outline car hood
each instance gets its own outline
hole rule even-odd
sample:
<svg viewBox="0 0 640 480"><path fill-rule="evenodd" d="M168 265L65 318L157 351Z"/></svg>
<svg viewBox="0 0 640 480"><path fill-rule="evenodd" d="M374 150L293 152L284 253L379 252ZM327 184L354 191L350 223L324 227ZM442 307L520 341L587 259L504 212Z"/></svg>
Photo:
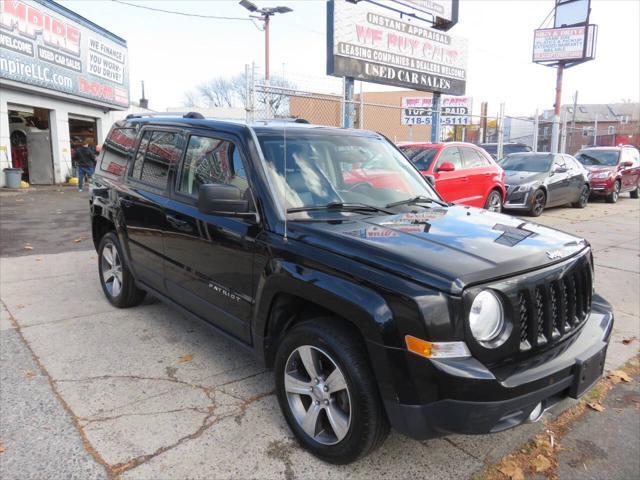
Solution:
<svg viewBox="0 0 640 480"><path fill-rule="evenodd" d="M301 241L423 284L454 294L459 294L466 286L509 276L555 263L575 254L588 246L587 241L562 232L513 217L470 207L454 206L431 208L418 207L410 213L369 217L356 217L334 221L289 221L289 236Z"/></svg>
<svg viewBox="0 0 640 480"><path fill-rule="evenodd" d="M504 183L510 185L518 185L536 182L538 181L542 182L549 174L546 172L535 172L519 171L505 170L505 178Z"/></svg>
<svg viewBox="0 0 640 480"><path fill-rule="evenodd" d="M606 166L593 165L589 166L585 166L591 173L610 172L615 171L617 167L615 166Z"/></svg>

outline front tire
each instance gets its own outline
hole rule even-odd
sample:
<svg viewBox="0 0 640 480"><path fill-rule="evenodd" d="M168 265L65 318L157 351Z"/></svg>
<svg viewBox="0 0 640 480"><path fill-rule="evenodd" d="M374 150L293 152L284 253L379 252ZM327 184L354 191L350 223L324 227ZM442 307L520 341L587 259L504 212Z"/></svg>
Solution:
<svg viewBox="0 0 640 480"><path fill-rule="evenodd" d="M280 407L289 426L301 445L322 460L335 464L345 464L350 463L368 454L380 445L388 435L389 425L378 391L375 379L368 362L364 343L357 334L333 318L325 317L297 324L284 338L277 351L274 370L277 396Z"/></svg>
<svg viewBox="0 0 640 480"><path fill-rule="evenodd" d="M486 200L484 208L487 210L499 213L502 211L503 205L502 200L502 196L500 192L496 190L492 190L489 194Z"/></svg>
<svg viewBox="0 0 640 480"><path fill-rule="evenodd" d="M614 188L611 194L606 197L606 202L609 203L616 203L618 200L620 192L621 186L620 182L621 181L617 180L614 185Z"/></svg>
<svg viewBox="0 0 640 480"><path fill-rule="evenodd" d="M546 195L544 191L539 189L534 192L532 199L532 204L529 211L529 215L535 217L539 217L542 213L545 207L546 203Z"/></svg>
<svg viewBox="0 0 640 480"><path fill-rule="evenodd" d="M117 236L114 232L109 232L103 236L98 247L98 256L99 276L102 288L105 295L111 304L119 308L126 308L139 305L143 300L145 296L145 292L137 287L134 279L125 261L121 246Z"/></svg>
<svg viewBox="0 0 640 480"><path fill-rule="evenodd" d="M582 188L578 201L571 204L575 208L579 208L581 209L586 207L587 206L590 193L590 188L586 185L585 184Z"/></svg>

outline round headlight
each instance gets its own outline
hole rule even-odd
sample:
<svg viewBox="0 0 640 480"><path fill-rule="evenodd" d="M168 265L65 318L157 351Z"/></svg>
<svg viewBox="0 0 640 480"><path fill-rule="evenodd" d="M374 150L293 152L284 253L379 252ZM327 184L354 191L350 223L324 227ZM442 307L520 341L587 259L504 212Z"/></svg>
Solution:
<svg viewBox="0 0 640 480"><path fill-rule="evenodd" d="M471 331L476 340L486 342L493 340L502 332L504 324L504 316L502 306L500 301L495 294L488 290L483 290L474 298L469 315L469 323Z"/></svg>

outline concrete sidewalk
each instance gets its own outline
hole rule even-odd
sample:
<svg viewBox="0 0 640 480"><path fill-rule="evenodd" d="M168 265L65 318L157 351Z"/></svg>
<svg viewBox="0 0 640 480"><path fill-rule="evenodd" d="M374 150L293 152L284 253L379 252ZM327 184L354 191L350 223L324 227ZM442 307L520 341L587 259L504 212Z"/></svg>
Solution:
<svg viewBox="0 0 640 480"><path fill-rule="evenodd" d="M454 436L419 443L392 432L384 446L361 462L339 467L323 464L297 446L280 413L273 392L273 376L230 342L153 300L130 310L116 310L104 299L97 277L97 256L88 243L61 242L54 237L53 245L63 253L48 253L47 235L28 226L21 233L42 244L29 255L0 259L0 296L6 307L0 322L2 388L0 392L0 440L5 452L0 454L1 478L96 478L120 475L124 478L345 478L469 478L544 428L539 422L498 434L478 437ZM626 346L621 339L640 336L638 291L640 287L640 202L623 197L617 205L596 203L583 210L551 209L536 221L587 237L594 245L597 290L614 305L617 319L606 368L618 367L638 351L637 339ZM630 423L617 422L618 430L634 428Z"/></svg>

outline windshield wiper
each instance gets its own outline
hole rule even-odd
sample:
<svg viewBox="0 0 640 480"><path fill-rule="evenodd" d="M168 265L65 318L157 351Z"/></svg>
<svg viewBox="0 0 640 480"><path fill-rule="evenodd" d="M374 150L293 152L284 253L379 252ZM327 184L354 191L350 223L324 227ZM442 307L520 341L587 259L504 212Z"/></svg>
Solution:
<svg viewBox="0 0 640 480"><path fill-rule="evenodd" d="M432 198L424 196L417 196L407 199L390 203L384 207L389 208L401 205L407 205L423 203L434 203L446 207L450 205L437 199Z"/></svg>
<svg viewBox="0 0 640 480"><path fill-rule="evenodd" d="M287 213L293 213L307 211L320 211L324 210L331 211L359 211L380 212L392 215L393 212L372 205L357 203L331 202L325 205L307 206L291 208L287 209Z"/></svg>

